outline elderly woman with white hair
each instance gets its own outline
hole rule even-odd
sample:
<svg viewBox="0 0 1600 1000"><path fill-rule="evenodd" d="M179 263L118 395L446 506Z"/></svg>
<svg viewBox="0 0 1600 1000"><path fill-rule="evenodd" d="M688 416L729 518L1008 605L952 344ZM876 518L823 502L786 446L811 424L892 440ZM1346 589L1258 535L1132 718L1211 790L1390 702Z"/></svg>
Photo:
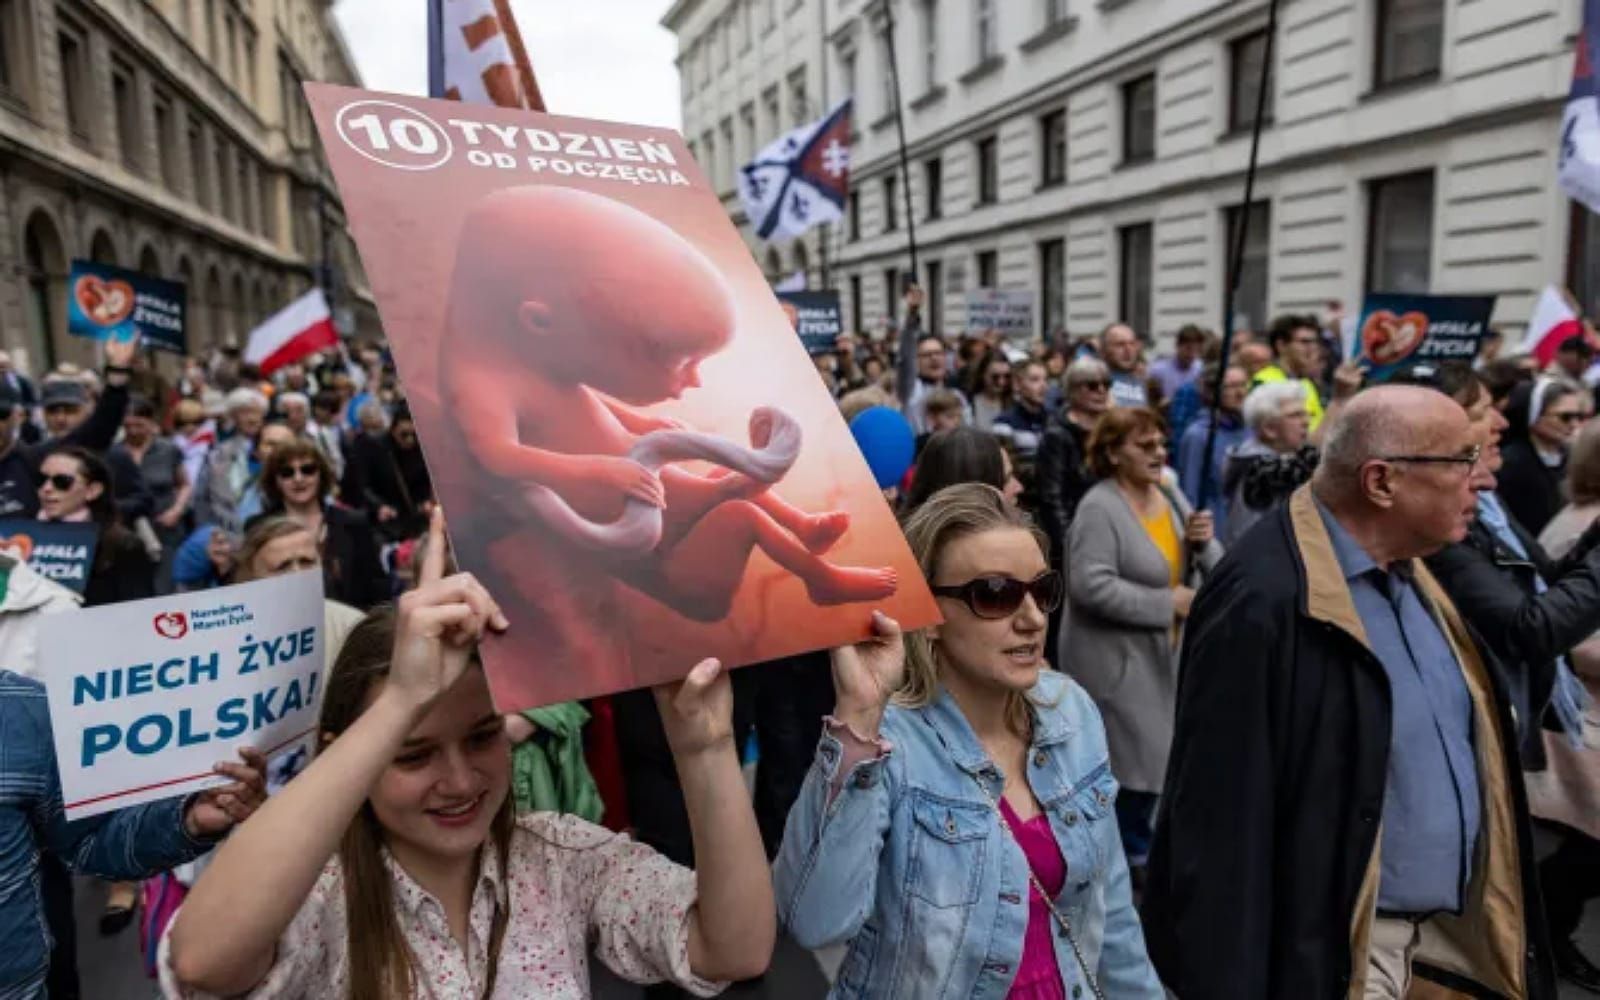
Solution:
<svg viewBox="0 0 1600 1000"><path fill-rule="evenodd" d="M1225 545L1231 548L1255 523L1309 479L1316 466L1317 452L1308 442L1309 420L1304 383L1297 380L1264 383L1251 391L1243 403L1242 414L1251 437L1227 458L1222 489L1228 498Z"/></svg>
<svg viewBox="0 0 1600 1000"><path fill-rule="evenodd" d="M269 407L268 399L259 391L241 386L230 392L225 399L226 412L233 429L232 435L210 450L198 481L194 504L197 520L202 524L211 524L233 536L239 536L243 527L238 505L246 490L259 474L259 462L256 447Z"/></svg>

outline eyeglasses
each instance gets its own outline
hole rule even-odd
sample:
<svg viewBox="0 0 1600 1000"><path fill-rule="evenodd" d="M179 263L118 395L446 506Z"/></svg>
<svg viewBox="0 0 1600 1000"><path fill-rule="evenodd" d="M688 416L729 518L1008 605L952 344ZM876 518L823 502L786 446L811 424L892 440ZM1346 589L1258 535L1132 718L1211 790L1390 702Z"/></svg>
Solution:
<svg viewBox="0 0 1600 1000"><path fill-rule="evenodd" d="M286 465L277 471L278 479L287 480L299 476L305 478L317 478L320 473L319 467L313 463L304 463L295 465Z"/></svg>
<svg viewBox="0 0 1600 1000"><path fill-rule="evenodd" d="M1579 411L1573 411L1571 412L1551 412L1548 415L1566 424L1578 424L1583 422L1585 418L1583 413Z"/></svg>
<svg viewBox="0 0 1600 1000"><path fill-rule="evenodd" d="M930 589L935 595L961 600L975 616L985 619L1000 619L1013 614L1022 604L1025 597L1031 596L1040 611L1048 614L1060 607L1064 593L1064 576L1058 571L1050 570L1027 583L1005 575L982 576L964 584L952 586L935 586Z"/></svg>
<svg viewBox="0 0 1600 1000"><path fill-rule="evenodd" d="M1165 441L1161 439L1146 441L1128 441L1131 446L1148 454L1153 454L1167 450L1167 446Z"/></svg>
<svg viewBox="0 0 1600 1000"><path fill-rule="evenodd" d="M1087 380L1073 383L1071 387L1075 389L1080 388L1096 391L1104 391L1109 389L1111 384L1109 380Z"/></svg>
<svg viewBox="0 0 1600 1000"><path fill-rule="evenodd" d="M45 482L58 492L64 492L73 488L79 479L76 475L58 473L45 477Z"/></svg>
<svg viewBox="0 0 1600 1000"><path fill-rule="evenodd" d="M1394 463L1428 464L1461 466L1464 471L1469 471L1476 466L1481 456L1482 446L1475 445L1455 456L1430 455L1387 455L1377 456L1379 460Z"/></svg>

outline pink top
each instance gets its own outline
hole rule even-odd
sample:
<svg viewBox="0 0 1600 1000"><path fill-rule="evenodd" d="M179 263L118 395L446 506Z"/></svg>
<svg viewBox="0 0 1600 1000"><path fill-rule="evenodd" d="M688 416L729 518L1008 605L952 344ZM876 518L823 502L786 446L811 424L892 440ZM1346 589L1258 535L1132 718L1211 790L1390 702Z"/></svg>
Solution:
<svg viewBox="0 0 1600 1000"><path fill-rule="evenodd" d="M502 873L495 850L484 849L470 913L469 947L463 950L452 937L441 905L386 854L397 918L415 964L414 1000L477 1000L486 986L489 937L497 897L511 908L492 1000L537 997L546 1000L589 998L588 955L591 944L598 958L620 977L639 984L668 980L698 996L712 996L726 985L701 980L690 970L687 953L688 915L696 900L696 875L643 845L572 816L532 812L519 817L510 845L507 870ZM341 1000L349 994L349 975L343 881L337 857L331 861L280 940L273 965L263 981L245 995L252 1000ZM169 937L160 943L159 972L163 997L199 1000L207 994L181 989L172 973Z"/></svg>
<svg viewBox="0 0 1600 1000"><path fill-rule="evenodd" d="M1008 995L1009 1000L1065 1000L1066 995L1057 962L1053 941L1054 919L1045 900L1029 883L1029 913L1021 962ZM1022 849L1030 869L1052 898L1059 896L1066 882L1067 867L1050 827L1048 817L1042 812L1024 823L1006 800L1000 799L1000 808L1004 819Z"/></svg>

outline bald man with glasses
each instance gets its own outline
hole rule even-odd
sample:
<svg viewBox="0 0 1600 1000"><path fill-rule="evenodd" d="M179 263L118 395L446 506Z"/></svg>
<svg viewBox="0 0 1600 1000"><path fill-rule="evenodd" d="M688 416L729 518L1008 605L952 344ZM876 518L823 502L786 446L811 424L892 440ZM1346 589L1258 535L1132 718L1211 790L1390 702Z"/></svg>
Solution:
<svg viewBox="0 0 1600 1000"><path fill-rule="evenodd" d="M1478 506L1473 477L1484 447L1461 405L1431 389L1395 385L1362 392L1332 419L1316 476L1229 552L1196 598L1182 654L1175 736L1153 845L1143 914L1151 955L1166 986L1187 1000L1299 997L1401 1000L1419 978L1466 994L1554 1000L1556 993L1538 893L1513 714L1498 668L1420 559L1464 538Z"/></svg>

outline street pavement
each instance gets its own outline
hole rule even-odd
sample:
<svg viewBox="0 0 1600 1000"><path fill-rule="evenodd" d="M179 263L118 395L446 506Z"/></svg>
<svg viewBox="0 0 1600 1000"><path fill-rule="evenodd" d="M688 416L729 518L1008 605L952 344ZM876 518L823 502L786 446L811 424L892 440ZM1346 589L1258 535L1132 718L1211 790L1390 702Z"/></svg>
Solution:
<svg viewBox="0 0 1600 1000"><path fill-rule="evenodd" d="M110 940L98 936L97 923L104 896L101 886L79 879L76 896L79 932L80 971L83 1000L150 1000L158 994L153 983L144 976L141 966L137 927L132 927ZM771 968L761 982L737 986L723 996L743 1000L815 1000L824 996L828 988L817 958L787 940L781 941ZM641 988L618 981L599 968L594 977L595 1000L644 1000L645 993ZM1600 961L1600 902L1590 904L1579 941L1591 957ZM1595 1000L1595 995L1564 985L1560 1000Z"/></svg>

